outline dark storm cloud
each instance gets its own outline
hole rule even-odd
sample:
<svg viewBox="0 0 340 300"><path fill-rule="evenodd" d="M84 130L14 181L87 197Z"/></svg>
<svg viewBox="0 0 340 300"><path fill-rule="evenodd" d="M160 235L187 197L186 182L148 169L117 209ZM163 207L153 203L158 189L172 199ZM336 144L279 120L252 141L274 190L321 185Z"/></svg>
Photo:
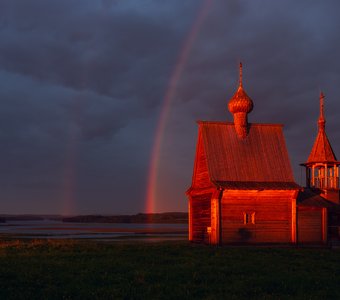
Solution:
<svg viewBox="0 0 340 300"><path fill-rule="evenodd" d="M9 71L31 76L39 80L51 82L78 90L90 90L99 94L123 97L129 89L138 88L138 80L131 75L141 67L148 73L145 62L155 55L161 48L168 48L173 39L171 28L165 27L162 23L156 24L144 16L140 15L136 12L124 13L104 13L100 10L92 9L77 11L77 6L73 9L68 7L68 1L61 2L65 8L46 14L52 14L52 20L47 21L47 17L43 6L36 4L28 20L23 16L14 14L8 21L8 28L3 30L1 65ZM21 9L17 8L10 10L16 12ZM18 17L21 22L16 24Z"/></svg>
<svg viewBox="0 0 340 300"><path fill-rule="evenodd" d="M181 49L202 6L203 1L110 0L96 1L63 0L59 1L34 0L28 1L7 0L0 3L0 143L2 200L0 210L7 212L61 212L65 186L70 188L65 175L74 172L73 198L76 204L74 211L78 213L131 213L143 210L149 160L155 129L163 97ZM300 175L297 163L306 160L316 133L316 121L318 114L318 95L321 88L326 94L327 131L336 152L340 153L340 134L337 129L340 111L337 99L339 80L339 62L340 45L337 30L340 24L337 14L340 4L336 1L230 1L214 0L199 30L183 70L171 107L161 149L156 210L186 210L186 203L183 193L190 183L196 136L196 119L217 120L231 120L226 103L236 90L238 73L237 66L239 60L244 61L244 86L256 105L249 119L253 122L285 123L286 138L296 176Z"/></svg>
<svg viewBox="0 0 340 300"><path fill-rule="evenodd" d="M76 175L74 201L78 201L77 212L105 212L107 207L114 211L136 212L143 209L147 167L156 117L166 84L176 58L179 46L197 8L188 1L179 12L176 4L159 4L155 1L144 1L143 5L135 1L1 1L0 35L1 105L1 147L2 168L1 179L5 211L15 211L20 203L20 212L60 212L66 175L71 171ZM125 188L130 190L128 197L124 197L124 205L115 202L125 193ZM174 21L181 14L186 17ZM133 190L130 188L133 177ZM97 206L96 201L103 201Z"/></svg>

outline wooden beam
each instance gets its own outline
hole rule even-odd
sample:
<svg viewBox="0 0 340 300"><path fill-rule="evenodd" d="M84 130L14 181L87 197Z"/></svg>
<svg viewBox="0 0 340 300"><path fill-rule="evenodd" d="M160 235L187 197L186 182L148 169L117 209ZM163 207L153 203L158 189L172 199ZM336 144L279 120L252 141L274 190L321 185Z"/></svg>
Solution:
<svg viewBox="0 0 340 300"><path fill-rule="evenodd" d="M310 168L306 166L305 165L306 173L306 186L309 187L310 187L310 179L311 181L310 175L311 171L310 173Z"/></svg>
<svg viewBox="0 0 340 300"><path fill-rule="evenodd" d="M297 242L297 214L296 199L298 195L299 191L296 191L293 196L291 203L292 216L291 225L291 242L294 244L298 243Z"/></svg>
<svg viewBox="0 0 340 300"><path fill-rule="evenodd" d="M192 211L192 197L189 197L188 206L188 217L189 225L188 223L189 227L188 236L189 241L192 241L193 239L193 230L192 226L193 228Z"/></svg>
<svg viewBox="0 0 340 300"><path fill-rule="evenodd" d="M214 192L211 199L211 224L210 239L210 243L216 245L220 244L220 196L222 192L222 191L217 190L219 191Z"/></svg>

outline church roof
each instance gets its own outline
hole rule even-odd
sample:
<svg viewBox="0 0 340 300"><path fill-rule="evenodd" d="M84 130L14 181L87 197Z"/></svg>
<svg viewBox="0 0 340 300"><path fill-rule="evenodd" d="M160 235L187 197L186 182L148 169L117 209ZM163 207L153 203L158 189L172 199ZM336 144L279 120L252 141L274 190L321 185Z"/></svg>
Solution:
<svg viewBox="0 0 340 300"><path fill-rule="evenodd" d="M331 162L329 163L337 162L337 160L329 141L327 136L325 130L319 130L318 134L315 141L314 145L307 161L307 163L313 163L322 162L322 163Z"/></svg>
<svg viewBox="0 0 340 300"><path fill-rule="evenodd" d="M323 197L319 194L315 192L310 189L303 189L305 190L299 192L297 199L297 204L300 206L305 206L320 207L333 208L337 206L337 205L329 201Z"/></svg>
<svg viewBox="0 0 340 300"><path fill-rule="evenodd" d="M236 132L234 123L226 122L213 122L199 121L200 129L202 136L204 151L206 156L209 176L211 181L214 185L222 188L235 189L259 189L263 188L272 189L296 189L300 187L295 183L282 130L282 125L276 124L249 124L249 132L245 139L240 139Z"/></svg>
<svg viewBox="0 0 340 300"><path fill-rule="evenodd" d="M320 115L318 121L318 133L311 152L307 161L304 165L315 163L338 163L330 143L326 134L325 127L326 121L324 115L324 100L325 96L321 91L320 98Z"/></svg>

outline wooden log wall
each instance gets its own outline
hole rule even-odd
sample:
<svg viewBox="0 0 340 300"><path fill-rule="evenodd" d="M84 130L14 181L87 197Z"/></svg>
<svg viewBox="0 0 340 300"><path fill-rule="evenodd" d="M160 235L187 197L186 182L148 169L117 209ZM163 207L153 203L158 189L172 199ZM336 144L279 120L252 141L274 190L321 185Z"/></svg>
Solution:
<svg viewBox="0 0 340 300"><path fill-rule="evenodd" d="M310 207L299 206L297 210L297 219L298 229L297 233L298 243L323 243L323 225L322 227L323 221L322 208L318 208Z"/></svg>
<svg viewBox="0 0 340 300"><path fill-rule="evenodd" d="M251 190L247 191L243 190L225 190L223 194L222 203L222 243L226 244L231 243L289 243L293 242L292 235L292 201L296 195L296 191L274 190L269 190L259 191ZM245 218L244 213L248 214L248 218L254 216L254 225L250 219L248 224L244 224Z"/></svg>
<svg viewBox="0 0 340 300"><path fill-rule="evenodd" d="M205 193L207 194L195 195L191 197L191 204L192 224L191 233L192 237L192 241L197 242L205 242L209 243L209 236L207 230L207 228L211 226L211 201L212 193Z"/></svg>

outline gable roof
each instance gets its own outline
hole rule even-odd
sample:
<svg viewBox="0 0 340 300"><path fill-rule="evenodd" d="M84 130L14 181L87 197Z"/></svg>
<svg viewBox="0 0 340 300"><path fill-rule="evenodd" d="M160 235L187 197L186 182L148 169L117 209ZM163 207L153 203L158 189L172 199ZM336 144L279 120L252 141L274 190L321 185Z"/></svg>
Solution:
<svg viewBox="0 0 340 300"><path fill-rule="evenodd" d="M228 122L213 122L199 121L200 131L202 135L204 150L206 156L210 179L213 184L219 187L231 189L257 189L261 188L274 189L297 189L300 187L295 183L291 168L282 130L282 125L276 124L249 124L249 132L246 138L242 139L236 134L234 123Z"/></svg>

